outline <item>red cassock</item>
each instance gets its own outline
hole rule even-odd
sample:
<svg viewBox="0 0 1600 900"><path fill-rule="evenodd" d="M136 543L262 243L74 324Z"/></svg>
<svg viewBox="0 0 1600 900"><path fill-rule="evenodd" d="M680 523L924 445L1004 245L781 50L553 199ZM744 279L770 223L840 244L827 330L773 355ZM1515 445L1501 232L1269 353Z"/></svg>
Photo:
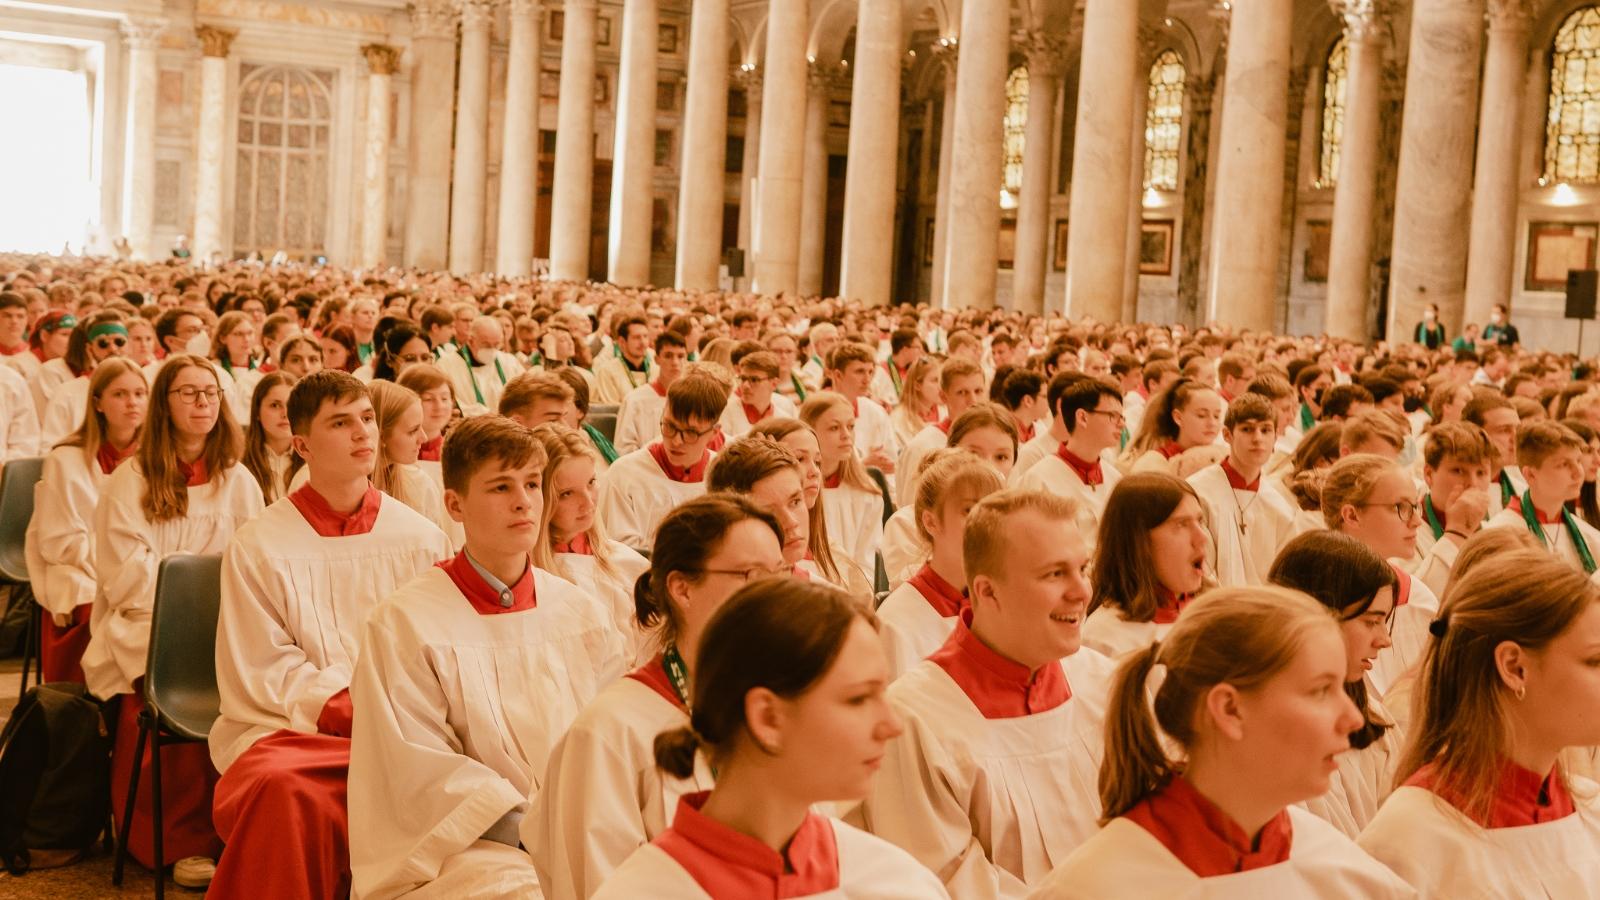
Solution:
<svg viewBox="0 0 1600 900"><path fill-rule="evenodd" d="M80 664L81 658L90 638L89 625L91 605L83 604L73 610L71 622L65 626L56 626L47 612L41 619L40 658L44 681L84 683L84 675Z"/></svg>
<svg viewBox="0 0 1600 900"><path fill-rule="evenodd" d="M218 775L210 760L205 742L163 745L162 752L163 866L187 857L200 856L215 859L223 848L211 819L212 796ZM119 695L118 729L112 756L112 807L117 825L120 829L131 780L132 766L139 730L138 716L142 705L142 678L136 682L134 693ZM137 802L126 842L131 856L145 867L154 869L152 757L153 741L147 739L141 762Z"/></svg>

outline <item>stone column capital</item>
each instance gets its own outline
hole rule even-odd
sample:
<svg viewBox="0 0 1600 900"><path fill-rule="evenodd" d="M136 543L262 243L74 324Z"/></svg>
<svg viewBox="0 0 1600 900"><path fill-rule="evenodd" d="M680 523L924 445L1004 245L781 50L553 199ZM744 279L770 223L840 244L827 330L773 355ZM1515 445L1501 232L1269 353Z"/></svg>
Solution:
<svg viewBox="0 0 1600 900"><path fill-rule="evenodd" d="M837 88L841 83L848 84L847 73L839 63L828 63L813 61L808 64L808 76L807 81L809 89L830 92Z"/></svg>
<svg viewBox="0 0 1600 900"><path fill-rule="evenodd" d="M1530 27L1533 14L1532 5L1528 0L1487 0L1485 16L1490 31L1527 31Z"/></svg>
<svg viewBox="0 0 1600 900"><path fill-rule="evenodd" d="M759 96L763 82L761 69L753 64L747 64L739 65L732 74L733 79L743 87L748 95Z"/></svg>
<svg viewBox="0 0 1600 900"><path fill-rule="evenodd" d="M122 20L119 25L126 44L131 49L149 50L157 48L162 34L167 26L167 20L160 18L129 17Z"/></svg>
<svg viewBox="0 0 1600 900"><path fill-rule="evenodd" d="M541 0L507 0L506 4L511 18L539 15L542 5Z"/></svg>
<svg viewBox="0 0 1600 900"><path fill-rule="evenodd" d="M1024 53L1030 75L1036 74L1045 77L1061 77L1065 72L1068 41L1065 35L1047 32L1041 29L1030 29L1013 35L1013 43Z"/></svg>
<svg viewBox="0 0 1600 900"><path fill-rule="evenodd" d="M1366 43L1380 40L1388 28L1391 11L1386 0L1330 0L1332 10L1343 22L1345 40L1350 43Z"/></svg>
<svg viewBox="0 0 1600 900"><path fill-rule="evenodd" d="M454 38L457 13L454 5L447 0L414 0L408 7L412 24L413 36L419 38Z"/></svg>
<svg viewBox="0 0 1600 900"><path fill-rule="evenodd" d="M487 29L492 27L499 0L458 0L462 28Z"/></svg>
<svg viewBox="0 0 1600 900"><path fill-rule="evenodd" d="M952 70L956 67L958 59L958 42L954 39L941 37L932 43L929 51L932 59L937 62L941 62Z"/></svg>
<svg viewBox="0 0 1600 900"><path fill-rule="evenodd" d="M202 56L224 58L228 56L232 41L236 38L238 31L203 24L196 27L195 32L201 46Z"/></svg>
<svg viewBox="0 0 1600 900"><path fill-rule="evenodd" d="M362 54L372 75L393 75L398 72L401 55L400 49L392 46L380 44L367 44L360 48Z"/></svg>

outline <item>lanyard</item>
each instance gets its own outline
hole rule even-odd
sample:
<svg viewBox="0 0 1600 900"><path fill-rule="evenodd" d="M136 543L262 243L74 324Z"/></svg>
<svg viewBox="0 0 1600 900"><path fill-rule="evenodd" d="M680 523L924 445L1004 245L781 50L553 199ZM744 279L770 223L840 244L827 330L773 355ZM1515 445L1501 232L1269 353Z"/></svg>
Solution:
<svg viewBox="0 0 1600 900"><path fill-rule="evenodd" d="M1128 444L1131 438L1131 435L1128 428L1125 425L1121 430L1119 436L1119 452L1126 450Z"/></svg>
<svg viewBox="0 0 1600 900"><path fill-rule="evenodd" d="M1431 494L1424 496L1423 505L1423 509L1426 521L1433 535L1436 540L1441 539L1444 531L1444 526L1438 519L1431 500Z"/></svg>
<svg viewBox="0 0 1600 900"><path fill-rule="evenodd" d="M668 644L663 652L663 667L675 693L686 709L690 707L687 669L674 644Z"/></svg>
<svg viewBox="0 0 1600 900"><path fill-rule="evenodd" d="M885 363L891 377L891 383L897 398L901 397L903 393L902 380L897 367L892 359Z"/></svg>
<svg viewBox="0 0 1600 900"><path fill-rule="evenodd" d="M485 405L485 399L477 380L472 371L473 367L473 360L465 347L458 347L458 351L466 364L469 377L478 405ZM497 352L494 362L494 366L502 386L506 384L507 380L505 376Z"/></svg>
<svg viewBox="0 0 1600 900"><path fill-rule="evenodd" d="M1507 507L1515 494L1509 478L1503 469L1499 478L1502 500L1502 508Z"/></svg>
<svg viewBox="0 0 1600 900"><path fill-rule="evenodd" d="M791 383L799 399L803 403L806 399L806 393L803 384L796 374L791 372Z"/></svg>
<svg viewBox="0 0 1600 900"><path fill-rule="evenodd" d="M1563 504L1561 514L1563 523L1574 544L1584 568L1585 573L1592 574L1596 571L1596 563L1588 548L1571 511ZM1531 498L1531 490L1524 493L1521 499L1522 516L1530 531L1546 549L1551 549L1548 538L1543 527L1538 521Z"/></svg>
<svg viewBox="0 0 1600 900"><path fill-rule="evenodd" d="M1309 406L1303 403L1300 410L1300 421L1302 433L1308 432L1315 427L1316 423L1315 419L1310 410Z"/></svg>
<svg viewBox="0 0 1600 900"><path fill-rule="evenodd" d="M606 438L602 433L591 424L586 422L581 426L608 465L615 462L619 455L611 441Z"/></svg>

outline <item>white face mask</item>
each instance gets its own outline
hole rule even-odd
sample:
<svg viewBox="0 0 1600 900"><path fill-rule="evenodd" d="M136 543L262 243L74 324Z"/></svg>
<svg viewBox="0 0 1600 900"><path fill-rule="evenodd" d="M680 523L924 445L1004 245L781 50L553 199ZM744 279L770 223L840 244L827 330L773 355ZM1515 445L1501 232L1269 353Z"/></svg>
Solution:
<svg viewBox="0 0 1600 900"><path fill-rule="evenodd" d="M204 357L208 356L211 348L210 334L205 331L201 331L191 338L186 344L186 352L193 355Z"/></svg>
<svg viewBox="0 0 1600 900"><path fill-rule="evenodd" d="M1427 310L1424 314L1425 320L1431 322L1435 320L1436 316L1435 312L1431 310Z"/></svg>
<svg viewBox="0 0 1600 900"><path fill-rule="evenodd" d="M1503 317L1499 313L1495 313L1490 316L1492 324L1500 324Z"/></svg>
<svg viewBox="0 0 1600 900"><path fill-rule="evenodd" d="M477 349L472 352L474 357L481 365L490 365L496 360L497 352L495 349L486 347Z"/></svg>

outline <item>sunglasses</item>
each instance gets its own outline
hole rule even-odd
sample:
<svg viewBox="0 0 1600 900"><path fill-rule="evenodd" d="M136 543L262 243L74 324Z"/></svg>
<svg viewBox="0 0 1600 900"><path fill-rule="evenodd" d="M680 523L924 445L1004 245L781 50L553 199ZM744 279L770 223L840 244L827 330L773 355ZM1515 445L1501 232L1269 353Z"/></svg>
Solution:
<svg viewBox="0 0 1600 900"><path fill-rule="evenodd" d="M102 350L106 350L125 347L128 342L126 338L120 337L102 337L95 340L94 344L97 349Z"/></svg>

